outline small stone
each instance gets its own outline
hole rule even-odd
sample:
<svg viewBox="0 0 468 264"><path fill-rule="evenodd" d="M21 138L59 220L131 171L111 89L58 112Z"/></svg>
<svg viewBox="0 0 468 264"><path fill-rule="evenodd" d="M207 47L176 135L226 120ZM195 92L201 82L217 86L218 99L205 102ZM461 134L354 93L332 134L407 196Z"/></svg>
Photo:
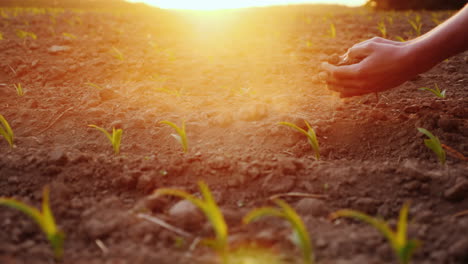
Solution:
<svg viewBox="0 0 468 264"><path fill-rule="evenodd" d="M303 215L309 215L318 217L319 216L323 216L327 215L328 211L324 201L321 200L312 198L303 198L297 203L296 208L297 212Z"/></svg>
<svg viewBox="0 0 468 264"><path fill-rule="evenodd" d="M404 108L404 112L409 114L411 113L415 113L419 112L420 108L421 108L420 105L414 104L413 105L407 106Z"/></svg>
<svg viewBox="0 0 468 264"><path fill-rule="evenodd" d="M224 157L220 156L218 156L213 159L209 161L209 166L213 169L219 170L220 169L228 168L229 166L229 164Z"/></svg>
<svg viewBox="0 0 468 264"><path fill-rule="evenodd" d="M71 48L68 46L64 46L55 45L51 46L48 50L48 52L52 54L56 54L60 52L65 52L70 50Z"/></svg>
<svg viewBox="0 0 468 264"><path fill-rule="evenodd" d="M264 118L268 115L268 109L266 105L258 103L253 105L247 106L243 108L239 111L239 118L246 121L256 121L260 120Z"/></svg>
<svg viewBox="0 0 468 264"><path fill-rule="evenodd" d="M69 158L64 150L60 148L56 148L58 149L55 149L50 152L49 153L49 161L58 166L63 166L67 164L69 160Z"/></svg>
<svg viewBox="0 0 468 264"><path fill-rule="evenodd" d="M379 205L379 202L376 200L371 198L365 197L361 197L363 198L358 198L355 202L355 207L359 209L360 210L372 215L375 214Z"/></svg>
<svg viewBox="0 0 468 264"><path fill-rule="evenodd" d="M171 218L185 228L192 230L199 228L201 226L203 217L199 209L193 204L187 200L181 200L175 204L169 209L168 213Z"/></svg>
<svg viewBox="0 0 468 264"><path fill-rule="evenodd" d="M457 120L445 115L441 115L438 121L438 126L441 128L446 132L454 132L458 130L458 124Z"/></svg>
<svg viewBox="0 0 468 264"><path fill-rule="evenodd" d="M444 196L447 200L454 201L458 201L462 200L467 197L468 197L468 180L462 177L458 177L455 184L444 192Z"/></svg>

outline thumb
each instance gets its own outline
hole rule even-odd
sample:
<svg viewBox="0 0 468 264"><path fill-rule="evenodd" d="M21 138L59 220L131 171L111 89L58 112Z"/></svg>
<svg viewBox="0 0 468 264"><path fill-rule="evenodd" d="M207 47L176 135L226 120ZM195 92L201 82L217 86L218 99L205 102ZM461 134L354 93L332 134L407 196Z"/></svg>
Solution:
<svg viewBox="0 0 468 264"><path fill-rule="evenodd" d="M348 61L351 60L361 60L368 56L373 50L374 46L373 43L367 43L363 45L356 45L350 48L346 54L346 58Z"/></svg>

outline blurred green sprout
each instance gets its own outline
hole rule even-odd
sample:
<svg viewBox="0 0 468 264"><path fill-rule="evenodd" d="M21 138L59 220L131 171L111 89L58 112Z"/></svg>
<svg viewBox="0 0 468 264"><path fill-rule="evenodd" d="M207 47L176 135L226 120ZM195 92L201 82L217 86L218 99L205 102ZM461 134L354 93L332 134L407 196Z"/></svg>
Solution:
<svg viewBox="0 0 468 264"><path fill-rule="evenodd" d="M223 215L220 209L216 203L211 192L210 192L209 188L204 182L200 181L198 184L201 192L202 198L198 198L184 191L165 188L157 189L154 193L155 197L165 195L175 196L189 201L201 210L211 224L214 230L216 238L214 239L209 239L205 240L205 243L216 250L220 254L223 259L223 263L226 263L228 251L228 228Z"/></svg>
<svg viewBox="0 0 468 264"><path fill-rule="evenodd" d="M37 35L34 33L21 30L18 29L16 32L16 35L21 39L25 39L29 37L34 40L38 39L37 38Z"/></svg>
<svg viewBox="0 0 468 264"><path fill-rule="evenodd" d="M243 218L243 222L247 224L264 217L276 217L285 219L291 226L293 230L293 240L295 244L299 246L302 252L302 262L305 264L310 264L314 263L314 256L309 234L302 220L292 207L282 200L280 199L275 199L274 201L279 208L269 207L265 207L254 209L250 212Z"/></svg>
<svg viewBox="0 0 468 264"><path fill-rule="evenodd" d="M382 220L357 211L346 209L337 211L331 215L331 219L334 219L342 217L352 218L366 223L372 226L376 229L388 240L398 259L400 264L406 264L410 263L411 257L415 250L419 247L420 243L418 240L408 240L407 237L408 213L409 209L409 204L405 203L400 211L399 218L397 225L396 232L392 230L388 223Z"/></svg>
<svg viewBox="0 0 468 264"><path fill-rule="evenodd" d="M14 87L16 91L18 96L23 96L24 94L24 93L21 83L17 83L19 84L13 84Z"/></svg>
<svg viewBox="0 0 468 264"><path fill-rule="evenodd" d="M12 130L9 124L2 114L0 114L0 135L7 141L11 148L13 148L14 144L14 135Z"/></svg>
<svg viewBox="0 0 468 264"><path fill-rule="evenodd" d="M0 204L11 208L19 210L27 215L37 223L45 234L51 245L56 259L61 259L63 252L63 244L65 236L63 232L59 230L55 222L52 212L50 208L49 197L49 189L46 185L43 190L42 212L35 208L12 198L0 198Z"/></svg>
<svg viewBox="0 0 468 264"><path fill-rule="evenodd" d="M115 47L112 47L111 52L112 56L117 59L119 60L124 61L124 57L122 52Z"/></svg>

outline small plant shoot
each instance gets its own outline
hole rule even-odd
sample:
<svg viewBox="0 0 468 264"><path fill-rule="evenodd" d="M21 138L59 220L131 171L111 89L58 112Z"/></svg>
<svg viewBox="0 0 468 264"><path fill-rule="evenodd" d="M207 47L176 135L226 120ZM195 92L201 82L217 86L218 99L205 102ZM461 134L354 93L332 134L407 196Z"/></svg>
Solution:
<svg viewBox="0 0 468 264"><path fill-rule="evenodd" d="M56 259L61 259L63 252L64 233L60 231L55 222L52 212L50 208L49 197L49 189L46 185L43 190L42 212L35 208L17 200L10 198L0 198L0 205L6 206L15 209L19 210L27 215L37 223L46 236L51 245Z"/></svg>
<svg viewBox="0 0 468 264"><path fill-rule="evenodd" d="M308 138L308 141L315 153L315 156L316 160L320 160L320 153L318 140L316 136L316 134L314 130L307 121L304 120L305 123L308 129L307 132L303 129L292 123L286 122L279 122L278 124L290 127L303 134Z"/></svg>
<svg viewBox="0 0 468 264"><path fill-rule="evenodd" d="M446 96L446 90L441 91L437 83L434 84L434 89L433 89L426 87L419 88L419 90L426 91L433 93L436 96L440 98L445 98Z"/></svg>
<svg viewBox="0 0 468 264"><path fill-rule="evenodd" d="M428 137L429 138L424 140L425 145L430 149L437 155L439 162L443 165L445 164L446 160L446 153L442 146L442 145L438 137L434 136L431 132L423 128L418 128L418 131L422 133Z"/></svg>
<svg viewBox="0 0 468 264"><path fill-rule="evenodd" d="M382 220L357 211L346 209L337 211L331 215L331 219L334 219L342 217L353 218L357 220L362 221L372 226L380 232L388 240L398 259L400 264L409 264L413 253L418 248L420 244L418 240L408 240L407 233L409 204L405 203L401 209L399 215L399 222L398 220L396 231L392 230L388 223Z"/></svg>
<svg viewBox="0 0 468 264"><path fill-rule="evenodd" d="M113 57L119 60L124 61L124 57L121 51L114 47L113 46L111 52Z"/></svg>
<svg viewBox="0 0 468 264"><path fill-rule="evenodd" d="M24 94L24 93L21 83L17 83L19 84L13 84L14 87L16 91L18 96L23 96Z"/></svg>
<svg viewBox="0 0 468 264"><path fill-rule="evenodd" d="M188 150L188 141L186 133L185 124L185 123L183 120L181 127L178 126L174 123L164 120L166 121L162 121L159 123L165 124L170 126L175 130L177 134L171 134L181 145L185 154Z"/></svg>
<svg viewBox="0 0 468 264"><path fill-rule="evenodd" d="M329 34L330 38L336 38L336 28L334 23L330 23Z"/></svg>
<svg viewBox="0 0 468 264"><path fill-rule="evenodd" d="M95 125L89 125L87 126L92 127L102 132L108 138L111 143L113 147L114 152L116 155L119 154L120 151L121 139L123 131L122 129L117 129L113 128L112 133L111 135L106 129L99 127Z"/></svg>
<svg viewBox="0 0 468 264"><path fill-rule="evenodd" d="M34 40L38 39L37 38L37 35L31 32L29 32L21 30L17 30L16 33L17 36L21 39L25 39L29 37L30 38Z"/></svg>
<svg viewBox="0 0 468 264"><path fill-rule="evenodd" d="M382 22L379 22L377 28L381 34L381 35L383 38L387 38L387 31L386 26L384 21L380 21Z"/></svg>
<svg viewBox="0 0 468 264"><path fill-rule="evenodd" d="M408 23L410 24L414 31L417 37L421 35L422 24L421 20L421 16L418 14L416 15L415 15L414 19L408 19Z"/></svg>
<svg viewBox="0 0 468 264"><path fill-rule="evenodd" d="M293 229L293 239L297 246L301 247L303 264L310 264L314 263L314 256L309 234L302 220L298 214L294 210L294 209L281 199L275 199L274 202L281 208L267 207L259 208L255 209L250 212L243 218L243 222L247 224L264 217L277 217L282 218L289 222L289 223Z"/></svg>
<svg viewBox="0 0 468 264"><path fill-rule="evenodd" d="M13 148L14 144L14 135L12 130L9 124L2 114L0 114L0 135L7 141L11 148Z"/></svg>
<svg viewBox="0 0 468 264"><path fill-rule="evenodd" d="M209 188L205 183L200 181L198 184L201 192L202 198L198 198L184 191L174 189L170 189L164 188L158 189L153 193L157 196L165 195L176 196L187 200L193 204L201 210L211 224L214 230L216 238L205 240L206 244L214 248L222 257L225 264L226 262L228 251L228 228L223 215L220 209L216 203L211 192L210 192Z"/></svg>

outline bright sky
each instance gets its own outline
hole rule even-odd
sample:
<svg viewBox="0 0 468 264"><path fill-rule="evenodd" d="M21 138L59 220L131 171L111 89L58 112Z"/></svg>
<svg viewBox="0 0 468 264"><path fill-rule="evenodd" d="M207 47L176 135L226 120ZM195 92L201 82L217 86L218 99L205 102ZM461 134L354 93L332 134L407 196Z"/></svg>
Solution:
<svg viewBox="0 0 468 264"><path fill-rule="evenodd" d="M223 0L126 0L132 2L143 2L157 7L164 8L182 9L203 10L226 9L231 8L235 8L259 6L280 5L293 4L308 3L335 4L341 4L351 6L356 6L363 5L367 0L229 0L231 1Z"/></svg>

